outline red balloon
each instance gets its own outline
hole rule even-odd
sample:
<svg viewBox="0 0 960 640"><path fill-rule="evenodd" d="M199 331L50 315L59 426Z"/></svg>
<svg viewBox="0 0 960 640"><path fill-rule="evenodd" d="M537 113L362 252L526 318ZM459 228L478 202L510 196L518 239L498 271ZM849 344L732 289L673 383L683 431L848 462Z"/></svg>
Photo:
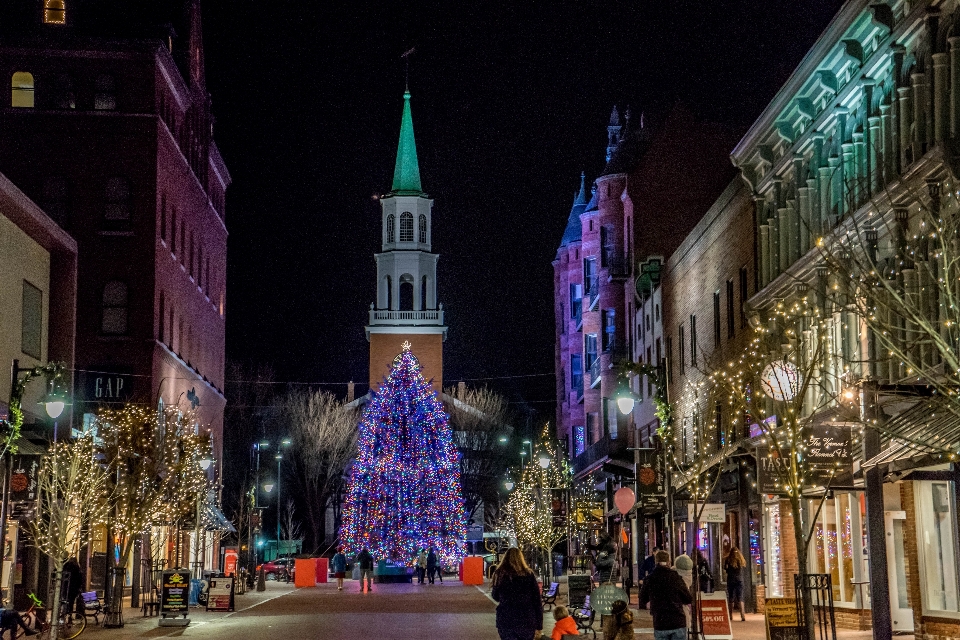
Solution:
<svg viewBox="0 0 960 640"><path fill-rule="evenodd" d="M628 487L622 487L615 492L614 497L614 502L621 515L625 515L633 507L636 502L636 499L634 491Z"/></svg>

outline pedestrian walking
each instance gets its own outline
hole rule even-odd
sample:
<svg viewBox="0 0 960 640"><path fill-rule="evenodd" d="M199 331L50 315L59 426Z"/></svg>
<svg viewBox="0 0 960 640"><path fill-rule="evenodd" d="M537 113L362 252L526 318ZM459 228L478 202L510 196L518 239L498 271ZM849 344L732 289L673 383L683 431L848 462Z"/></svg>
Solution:
<svg viewBox="0 0 960 640"><path fill-rule="evenodd" d="M674 569L677 571L684 583L690 590L694 590L693 577L693 571L694 563L691 557L686 554L681 554L674 559ZM683 606L687 623L687 628L691 628L692 616L692 611L690 606Z"/></svg>
<svg viewBox="0 0 960 640"><path fill-rule="evenodd" d="M670 567L670 557L667 551L658 551L656 555L657 566L642 586L639 596L639 607L646 608L648 604L652 615L655 640L687 640L687 619L684 606L692 604L693 599L690 591L678 572Z"/></svg>
<svg viewBox="0 0 960 640"><path fill-rule="evenodd" d="M337 581L338 590L343 591L343 582L345 577L346 567L346 558L342 549L339 549L332 559L331 564L331 568Z"/></svg>
<svg viewBox="0 0 960 640"><path fill-rule="evenodd" d="M519 549L514 546L508 550L493 575L491 596L498 604L496 610L496 625L501 640L532 640L540 637L543 625L543 609L540 590L535 577Z"/></svg>
<svg viewBox="0 0 960 640"><path fill-rule="evenodd" d="M556 606L553 611L553 616L555 621L555 625L551 635L551 640L562 640L563 636L568 635L576 636L580 634L575 620L570 614L567 608L563 606Z"/></svg>
<svg viewBox="0 0 960 640"><path fill-rule="evenodd" d="M628 609L627 603L622 600L616 600L611 605L611 614L605 617L602 627L604 640L634 640L633 616Z"/></svg>
<svg viewBox="0 0 960 640"><path fill-rule="evenodd" d="M418 555L416 563L416 569L418 580L418 584L424 584L424 580L426 572L428 557L426 549L421 549Z"/></svg>
<svg viewBox="0 0 960 640"><path fill-rule="evenodd" d="M430 584L434 584L434 573L438 579L443 583L442 574L437 555L432 547L430 547L427 557L427 573Z"/></svg>
<svg viewBox="0 0 960 640"><path fill-rule="evenodd" d="M615 561L616 550L612 538L608 532L602 532L596 545L587 545L587 548L596 551L594 558L594 566L597 573L597 581L602 584L610 581L610 578Z"/></svg>
<svg viewBox="0 0 960 640"><path fill-rule="evenodd" d="M743 598L743 570L747 562L737 546L732 546L727 555L724 561L724 570L726 574L726 582L727 596L730 612L731 620L735 610L739 610L741 621L745 621L745 612Z"/></svg>
<svg viewBox="0 0 960 640"><path fill-rule="evenodd" d="M72 557L67 560L63 567L63 575L68 578L68 584L66 596L69 606L75 613L78 617L84 615L84 605L81 597L85 584L85 576L76 557Z"/></svg>
<svg viewBox="0 0 960 640"><path fill-rule="evenodd" d="M654 546L651 554L646 557L640 565L638 569L638 580L640 584L652 573L656 566L656 561L655 556L656 552L660 550L660 546Z"/></svg>
<svg viewBox="0 0 960 640"><path fill-rule="evenodd" d="M366 588L368 592L372 590L372 586L373 568L374 564L372 556L367 548L364 548L358 555L356 559L360 569L360 579L361 593L363 590L364 577L366 580Z"/></svg>
<svg viewBox="0 0 960 640"><path fill-rule="evenodd" d="M706 557L702 554L701 550L697 547L694 556L695 569L698 577L699 585L699 591L703 593L713 593L713 577L709 567L709 563Z"/></svg>

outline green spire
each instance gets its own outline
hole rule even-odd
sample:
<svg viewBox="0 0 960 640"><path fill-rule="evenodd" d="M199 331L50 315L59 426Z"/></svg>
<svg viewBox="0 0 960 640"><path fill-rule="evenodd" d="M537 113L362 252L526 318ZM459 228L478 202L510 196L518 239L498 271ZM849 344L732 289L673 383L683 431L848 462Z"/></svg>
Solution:
<svg viewBox="0 0 960 640"><path fill-rule="evenodd" d="M410 105L410 93L408 89L403 94L404 101L399 142L392 188L392 192L401 195L423 195L422 191Z"/></svg>

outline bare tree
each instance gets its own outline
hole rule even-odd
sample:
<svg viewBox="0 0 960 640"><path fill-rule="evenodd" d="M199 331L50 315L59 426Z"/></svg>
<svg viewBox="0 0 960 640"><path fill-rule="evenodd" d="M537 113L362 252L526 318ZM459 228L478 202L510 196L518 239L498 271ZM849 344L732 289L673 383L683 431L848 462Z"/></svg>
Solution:
<svg viewBox="0 0 960 640"><path fill-rule="evenodd" d="M328 508L338 509L337 497L343 485L345 467L355 453L358 414L330 392L319 391L292 391L278 400L279 417L289 428L292 445L288 450L293 463L289 468L300 492L301 504L305 510L309 536L309 548L317 552L326 538L326 516Z"/></svg>
<svg viewBox="0 0 960 640"><path fill-rule="evenodd" d="M447 409L456 442L461 454L461 480L467 521L476 518L485 521L493 514L478 514L479 509L494 509L498 504L500 487L508 467L509 459L505 454L501 438L508 435L511 430L507 423L509 419L509 403L503 396L485 387L478 389L451 387L446 390L446 395L454 401L447 403Z"/></svg>
<svg viewBox="0 0 960 640"><path fill-rule="evenodd" d="M91 541L92 527L104 524L109 507L109 471L99 460L93 434L88 432L71 443L55 443L42 463L37 478L38 496L35 515L26 522L33 544L50 558L57 586L63 573L63 566L70 557L79 554L79 550ZM55 613L51 618L51 638L57 640L61 616ZM59 588L54 588L51 612L59 612L61 607Z"/></svg>
<svg viewBox="0 0 960 640"><path fill-rule="evenodd" d="M293 499L288 498L283 505L281 521L282 532L286 540L290 541L295 540L300 540L302 536L302 523L296 517L296 504Z"/></svg>

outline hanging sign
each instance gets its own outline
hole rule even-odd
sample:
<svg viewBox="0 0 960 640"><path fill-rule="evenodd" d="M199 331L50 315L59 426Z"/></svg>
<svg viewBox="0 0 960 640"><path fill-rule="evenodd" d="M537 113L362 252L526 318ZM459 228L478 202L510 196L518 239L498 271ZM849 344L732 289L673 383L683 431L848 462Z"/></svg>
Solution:
<svg viewBox="0 0 960 640"><path fill-rule="evenodd" d="M850 427L844 426L820 425L804 429L803 433L805 445L803 462L806 466L805 485L834 486L848 486L853 484L853 464Z"/></svg>
<svg viewBox="0 0 960 640"><path fill-rule="evenodd" d="M31 502L37 500L37 478L41 457L37 455L18 455L13 457L13 467L10 480L10 502Z"/></svg>
<svg viewBox="0 0 960 640"><path fill-rule="evenodd" d="M700 511L699 524L710 523L726 523L725 505L722 503L701 503L696 505L698 511ZM695 518L694 507L694 503L690 502L687 505L687 510L688 522L693 522Z"/></svg>
<svg viewBox="0 0 960 640"><path fill-rule="evenodd" d="M781 457L775 449L767 446L760 446L756 448L757 464L757 490L759 494L786 495L786 488L784 484L789 468L789 450L784 452L785 456Z"/></svg>
<svg viewBox="0 0 960 640"><path fill-rule="evenodd" d="M666 487L663 455L658 454L655 449L639 449L638 454L637 473L637 494L641 496L654 494L665 495Z"/></svg>

